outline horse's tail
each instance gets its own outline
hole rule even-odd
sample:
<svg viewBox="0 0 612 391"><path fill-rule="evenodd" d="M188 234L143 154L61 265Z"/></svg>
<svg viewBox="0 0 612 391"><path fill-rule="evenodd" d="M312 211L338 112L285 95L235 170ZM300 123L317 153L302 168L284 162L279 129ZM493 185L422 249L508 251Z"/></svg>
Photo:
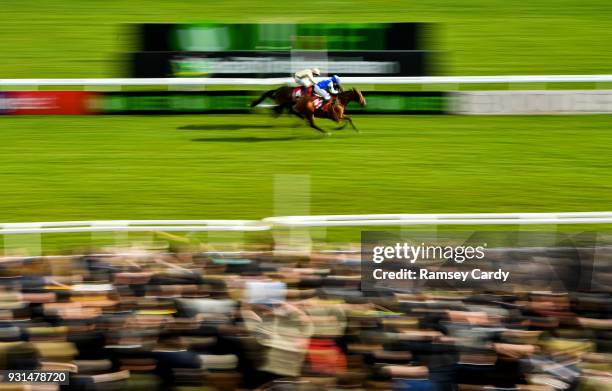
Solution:
<svg viewBox="0 0 612 391"><path fill-rule="evenodd" d="M275 90L270 90L261 95L259 98L251 102L250 107L254 107L256 106L266 99L266 98L271 97L277 92L277 89L273 89Z"/></svg>

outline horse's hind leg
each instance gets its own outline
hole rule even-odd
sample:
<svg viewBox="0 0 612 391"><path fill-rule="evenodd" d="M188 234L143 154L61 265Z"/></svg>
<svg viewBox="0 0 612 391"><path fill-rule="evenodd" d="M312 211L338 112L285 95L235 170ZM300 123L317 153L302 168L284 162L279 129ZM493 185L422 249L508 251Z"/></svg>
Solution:
<svg viewBox="0 0 612 391"><path fill-rule="evenodd" d="M277 105L272 109L273 111L273 115L274 117L278 117L282 114L283 110L284 109L282 105Z"/></svg>
<svg viewBox="0 0 612 391"><path fill-rule="evenodd" d="M294 106L289 106L289 114L295 116L294 118L298 121L294 122L293 127L298 127L302 125L302 120L306 119L305 118L302 114L295 110Z"/></svg>
<svg viewBox="0 0 612 391"><path fill-rule="evenodd" d="M289 112L294 115L302 119L304 119L304 117L300 112L296 110L295 106L289 106Z"/></svg>

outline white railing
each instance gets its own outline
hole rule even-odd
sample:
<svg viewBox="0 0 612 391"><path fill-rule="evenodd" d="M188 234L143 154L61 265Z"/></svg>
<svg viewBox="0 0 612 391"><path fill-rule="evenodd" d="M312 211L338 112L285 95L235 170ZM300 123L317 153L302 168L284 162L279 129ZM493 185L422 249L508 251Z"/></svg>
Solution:
<svg viewBox="0 0 612 391"><path fill-rule="evenodd" d="M20 234L130 231L150 232L155 231L238 231L242 232L271 230L275 228L292 227L373 226L455 225L482 225L585 224L612 224L612 212L565 212L561 213L470 213L448 214L384 214L305 216L293 216L271 217L260 220L127 220L93 221L42 222L26 223L0 223L0 235Z"/></svg>
<svg viewBox="0 0 612 391"><path fill-rule="evenodd" d="M273 85L293 83L293 78L84 78L82 79L0 79L0 87L21 86L83 86L87 87L152 86L200 86L231 85L250 86ZM417 85L438 84L478 84L501 83L543 83L612 82L612 75L559 75L491 76L438 76L416 77L390 77L386 76L360 77L344 77L343 81L348 84L388 85L395 84L413 84Z"/></svg>
<svg viewBox="0 0 612 391"><path fill-rule="evenodd" d="M134 232L173 231L181 231L185 232L196 231L266 231L272 227L262 222L254 220L114 220L112 221L77 221L55 222L15 223L8 223L0 224L0 234L31 234L54 233L99 232L129 231Z"/></svg>
<svg viewBox="0 0 612 391"><path fill-rule="evenodd" d="M529 225L540 224L544 225L569 224L612 224L612 212L563 212L561 213L482 213L436 214L386 214L352 215L308 216L289 216L266 218L261 221L277 227L320 227L343 226L404 226L427 225Z"/></svg>

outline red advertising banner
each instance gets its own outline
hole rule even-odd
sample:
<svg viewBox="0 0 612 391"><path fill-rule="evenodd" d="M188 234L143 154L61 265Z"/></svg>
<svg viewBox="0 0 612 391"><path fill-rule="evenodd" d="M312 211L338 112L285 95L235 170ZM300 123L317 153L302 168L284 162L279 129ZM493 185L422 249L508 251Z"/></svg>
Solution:
<svg viewBox="0 0 612 391"><path fill-rule="evenodd" d="M75 115L92 114L92 110L89 109L89 102L95 93L86 91L13 91L0 96L0 105L6 114L21 115Z"/></svg>

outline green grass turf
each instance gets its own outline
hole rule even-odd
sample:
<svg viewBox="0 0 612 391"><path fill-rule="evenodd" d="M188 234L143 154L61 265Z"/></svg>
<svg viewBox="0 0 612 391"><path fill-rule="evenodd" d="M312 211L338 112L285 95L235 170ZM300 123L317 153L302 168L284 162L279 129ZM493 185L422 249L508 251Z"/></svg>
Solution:
<svg viewBox="0 0 612 391"><path fill-rule="evenodd" d="M611 156L612 139L610 116L491 117L431 116L357 116L354 121L362 129L360 134L345 129L325 138L291 118L274 119L265 115L191 116L17 117L0 119L3 141L0 145L1 189L0 222L87 219L224 218L261 218L274 214L273 185L276 175L295 174L309 176L311 183L311 214L325 214L420 212L512 212L609 210L612 203ZM321 120L323 126L332 130L332 122Z"/></svg>
<svg viewBox="0 0 612 391"><path fill-rule="evenodd" d="M2 46L0 78L65 77L103 77L120 76L123 68L120 54L129 49L129 40L122 23L215 21L226 22L312 22L419 21L440 23L432 38L433 48L443 51L441 73L454 75L529 74L583 74L612 72L612 3L607 0L544 0L522 1L482 0L469 2L453 0L392 1L386 0L314 0L303 4L287 1L265 1L158 0L153 2L142 0L29 0L9 1L0 5L0 35Z"/></svg>
<svg viewBox="0 0 612 391"><path fill-rule="evenodd" d="M318 214L577 211L610 210L612 203L610 116L517 116L513 117L425 116L355 116L361 134L343 129L326 138L292 118L254 115L47 117L5 117L0 119L3 141L0 145L0 222L120 219L187 219L192 218L257 219L277 214ZM284 175L299 175L310 182L310 195L284 189L284 204L275 203L275 180ZM43 245L45 251L90 244L90 234L45 235ZM358 240L358 230L328 229L328 240ZM331 131L333 123L320 119L320 124ZM299 179L294 188L304 185Z"/></svg>

